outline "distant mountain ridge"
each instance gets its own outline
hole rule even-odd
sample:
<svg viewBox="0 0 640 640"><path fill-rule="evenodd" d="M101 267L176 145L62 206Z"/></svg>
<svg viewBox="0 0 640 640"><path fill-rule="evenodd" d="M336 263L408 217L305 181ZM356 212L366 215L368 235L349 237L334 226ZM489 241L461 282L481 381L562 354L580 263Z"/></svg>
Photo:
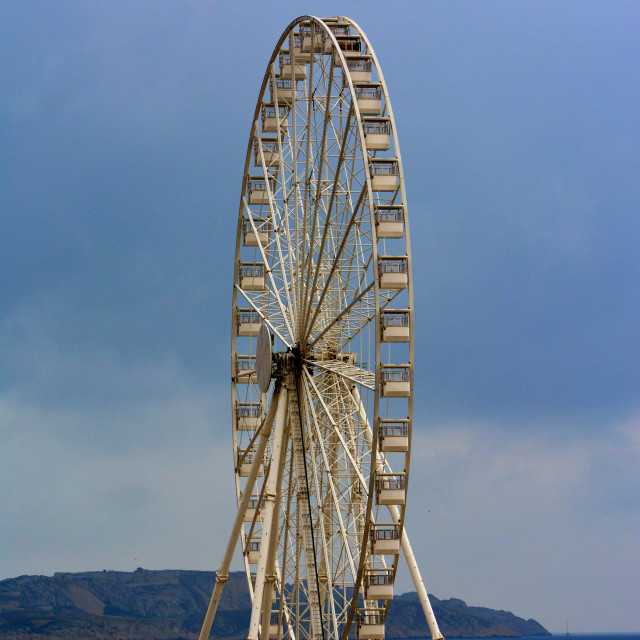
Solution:
<svg viewBox="0 0 640 640"><path fill-rule="evenodd" d="M215 572L178 570L149 571L140 568L133 572L108 571L75 573L57 573L52 576L23 576L0 581L0 640L23 640L46 637L55 640L65 638L105 640L197 640L198 635L215 580ZM429 595L441 630L445 637L499 637L545 636L552 635L534 620L524 620L509 612L470 606L458 599L441 600ZM212 637L218 640L246 640L250 613L250 601L244 572L231 573L215 619ZM390 638L425 637L429 634L416 592L394 596L386 623L386 635Z"/></svg>

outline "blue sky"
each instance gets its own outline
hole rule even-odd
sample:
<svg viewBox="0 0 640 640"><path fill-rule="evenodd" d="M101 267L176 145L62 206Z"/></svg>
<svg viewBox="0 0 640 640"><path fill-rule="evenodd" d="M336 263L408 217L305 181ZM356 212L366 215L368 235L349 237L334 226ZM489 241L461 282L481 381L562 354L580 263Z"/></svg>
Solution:
<svg viewBox="0 0 640 640"><path fill-rule="evenodd" d="M233 495L228 381L231 286L237 205L250 123L268 56L284 27L299 14L349 15L364 28L380 59L392 98L407 180L417 305L416 420L408 525L429 592L534 618L553 631L617 631L640 631L640 251L640 85L638 81L640 6L634 2L465 2L273 3L2 1L0 5L0 434L0 576L100 569L217 568L232 519Z"/></svg>

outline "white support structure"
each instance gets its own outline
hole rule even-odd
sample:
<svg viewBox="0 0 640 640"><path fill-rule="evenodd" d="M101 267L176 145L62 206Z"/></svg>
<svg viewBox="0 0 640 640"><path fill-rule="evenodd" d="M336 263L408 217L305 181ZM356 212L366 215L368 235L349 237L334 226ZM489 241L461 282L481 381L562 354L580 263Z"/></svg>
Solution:
<svg viewBox="0 0 640 640"><path fill-rule="evenodd" d="M216 581L199 636L199 640L208 640L214 617L225 585L228 579L229 568L243 523L245 514L258 473L259 468L271 433L272 426L281 397L287 395L282 393L281 385L277 384L274 390L270 406L260 433L256 450L256 454L242 496L220 569L216 574Z"/></svg>
<svg viewBox="0 0 640 640"><path fill-rule="evenodd" d="M401 542L401 546L423 610L429 630L433 640L444 640L439 628L432 607L429 600L427 591L416 560L411 547L406 527L403 527ZM393 505L388 505L391 516L395 523L399 522L400 516L397 506Z"/></svg>
<svg viewBox="0 0 640 640"><path fill-rule="evenodd" d="M262 618L262 638L268 637L266 631L269 627L273 588L278 523L280 502L279 495L282 483L282 479L285 457L283 450L286 445L284 440L286 427L288 391L286 389L281 393L278 403L276 418L276 428L269 475L266 480L266 489L264 495L265 504L264 509L260 556L257 569L255 590L253 596L252 610L249 631L248 640L258 640L261 618Z"/></svg>

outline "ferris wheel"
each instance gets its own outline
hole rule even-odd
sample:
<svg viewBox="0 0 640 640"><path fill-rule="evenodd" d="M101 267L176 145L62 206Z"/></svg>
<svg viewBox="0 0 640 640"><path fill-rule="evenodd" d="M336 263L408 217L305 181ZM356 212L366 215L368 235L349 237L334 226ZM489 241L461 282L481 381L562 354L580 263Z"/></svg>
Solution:
<svg viewBox="0 0 640 640"><path fill-rule="evenodd" d="M233 293L231 353L231 392L235 486L238 511L199 639L208 638L234 550L240 540L252 604L248 640L345 640L349 638L382 640L401 553L406 557L433 639L441 637L404 527L409 479L413 407L414 313L408 216L402 162L390 99L377 58L364 32L350 19L302 16L286 27L269 60L260 91L249 136L238 216Z"/></svg>

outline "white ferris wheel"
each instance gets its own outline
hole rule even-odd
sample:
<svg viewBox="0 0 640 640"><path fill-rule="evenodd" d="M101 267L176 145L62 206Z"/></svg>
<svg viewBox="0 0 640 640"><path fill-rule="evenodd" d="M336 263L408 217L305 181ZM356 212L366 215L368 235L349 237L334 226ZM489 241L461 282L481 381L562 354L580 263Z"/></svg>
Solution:
<svg viewBox="0 0 640 640"><path fill-rule="evenodd" d="M372 46L358 25L343 16L324 19L302 15L285 28L268 62L250 130L238 216L233 295L231 395L237 514L199 639L208 638L236 544L240 541L252 603L248 640L311 640L382 639L400 556L405 555L433 640L442 639L404 527L410 466L413 403L414 313L409 230L402 162L388 90Z"/></svg>

